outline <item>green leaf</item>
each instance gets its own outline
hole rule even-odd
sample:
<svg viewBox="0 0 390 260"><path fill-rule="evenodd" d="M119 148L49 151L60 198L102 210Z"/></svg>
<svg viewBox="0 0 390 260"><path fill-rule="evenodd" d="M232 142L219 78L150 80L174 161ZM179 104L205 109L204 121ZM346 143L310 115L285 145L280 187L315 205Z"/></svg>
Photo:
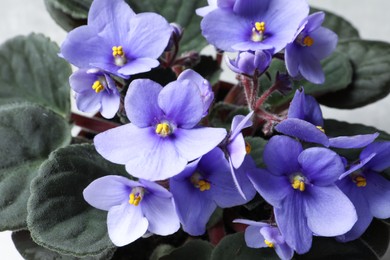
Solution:
<svg viewBox="0 0 390 260"><path fill-rule="evenodd" d="M19 36L9 40L0 46L0 63L2 64L0 68L0 105L17 101L27 101L39 104L49 108L62 115L66 116L70 114L70 88L68 83L68 79L71 73L71 67L66 61L58 57L59 49L57 45L42 35L36 34L31 34L28 36Z"/></svg>
<svg viewBox="0 0 390 260"><path fill-rule="evenodd" d="M349 22L340 16L337 15L333 13L315 8L311 8L310 13L318 12L319 11L323 11L325 14L325 18L324 22L322 26L330 29L338 35L339 39L359 38L359 33L357 29Z"/></svg>
<svg viewBox="0 0 390 260"><path fill-rule="evenodd" d="M171 251L169 254L164 256L159 259L164 260L175 260L179 259L194 260L209 260L213 249L213 247L209 242L202 240L198 239L196 240L192 240L184 244L183 246Z"/></svg>
<svg viewBox="0 0 390 260"><path fill-rule="evenodd" d="M248 108L244 106L239 106L223 102L217 102L213 107L209 114L209 121L212 126L217 127L223 127L227 129L230 129L230 127L232 120L234 116L239 114L243 115L247 115L248 113Z"/></svg>
<svg viewBox="0 0 390 260"><path fill-rule="evenodd" d="M73 145L56 151L50 155L49 159L42 164L38 175L31 184L31 194L28 204L28 227L35 242L42 246L49 248L62 254L71 254L77 256L96 255L114 246L107 235L106 212L94 208L85 201L82 194L83 190L93 181L97 178L112 174L129 176L121 165L113 164L105 160L97 153L92 145Z"/></svg>
<svg viewBox="0 0 390 260"><path fill-rule="evenodd" d="M83 25L87 23L87 17L88 11L93 0L44 0L46 8L53 20L60 26L67 31L69 31L79 26Z"/></svg>
<svg viewBox="0 0 390 260"><path fill-rule="evenodd" d="M29 260L35 260L48 259L74 260L80 259L87 260L102 260L111 259L115 252L115 248L107 250L103 254L90 257L80 258L72 256L66 255L62 255L54 251L52 251L35 243L32 239L29 232L26 229L21 231L15 232L12 233L12 239L14 243L16 248L23 258Z"/></svg>
<svg viewBox="0 0 390 260"><path fill-rule="evenodd" d="M43 161L47 159L51 151L68 144L71 139L69 126L62 118L53 112L43 108L35 104L23 103L16 103L0 106L0 154L1 158L0 165L0 230L16 230L25 228L27 225L26 221L27 215L27 201L30 195L29 189L31 180L37 175L38 169Z"/></svg>
<svg viewBox="0 0 390 260"><path fill-rule="evenodd" d="M390 91L390 44L383 42L354 39L347 41L343 41L339 43L337 50L347 55L352 63L354 69L353 74L353 81L345 89L324 95L319 98L320 103L331 107L348 109L360 107L374 102L388 95Z"/></svg>
<svg viewBox="0 0 390 260"><path fill-rule="evenodd" d="M186 52L191 50L198 51L202 50L208 43L201 34L200 23L201 17L197 16L195 12L196 9L208 5L206 0L191 1L185 0L145 0L141 1L135 0L126 0L130 6L136 13L143 12L154 12L158 13L167 19L169 23L175 22L184 28L184 33L180 43L180 53Z"/></svg>
<svg viewBox="0 0 390 260"><path fill-rule="evenodd" d="M265 259L270 260L277 260L280 258L276 254L274 250L269 248L262 248L256 249L247 247L244 238L244 233L240 232L242 233L237 233L229 235L223 238L213 251L211 256L211 260L261 260Z"/></svg>
<svg viewBox="0 0 390 260"><path fill-rule="evenodd" d="M251 150L250 155L254 160L256 164L257 167L262 168L266 168L266 166L263 162L263 153L266 143L267 145L267 140L264 139L260 137L245 137L245 141L248 142L251 147Z"/></svg>
<svg viewBox="0 0 390 260"><path fill-rule="evenodd" d="M158 260L162 257L169 254L171 252L176 248L171 245L167 244L159 244L154 250L152 254L149 259L150 260Z"/></svg>

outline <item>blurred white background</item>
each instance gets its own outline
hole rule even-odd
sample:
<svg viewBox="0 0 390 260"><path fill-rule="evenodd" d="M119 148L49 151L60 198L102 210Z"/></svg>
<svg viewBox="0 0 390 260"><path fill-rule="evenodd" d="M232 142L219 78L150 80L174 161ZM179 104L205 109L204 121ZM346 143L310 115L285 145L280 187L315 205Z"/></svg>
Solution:
<svg viewBox="0 0 390 260"><path fill-rule="evenodd" d="M8 39L17 35L26 35L32 32L43 33L59 44L65 39L66 33L54 22L46 11L43 0L0 0L0 10L2 10L0 21L0 44ZM315 7L322 8L342 16L351 22L359 31L362 38L366 39L387 41L390 42L390 24L388 19L390 7L390 1L386 0L372 0L368 1L364 0L309 0L310 4ZM363 108L351 110L340 110L323 107L324 118L333 118L345 121L370 125L386 131L390 133L390 122L388 115L390 108L390 95L388 97L372 105L367 106ZM0 232L0 259L9 260L17 260L22 258L17 252L10 238L10 232ZM235 77L226 68L222 76L226 80L232 81Z"/></svg>

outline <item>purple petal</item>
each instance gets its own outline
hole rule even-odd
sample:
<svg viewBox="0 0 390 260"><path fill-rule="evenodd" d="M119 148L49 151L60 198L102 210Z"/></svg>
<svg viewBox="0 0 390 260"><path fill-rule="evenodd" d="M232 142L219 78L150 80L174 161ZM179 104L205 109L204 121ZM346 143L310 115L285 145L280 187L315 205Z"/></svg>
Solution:
<svg viewBox="0 0 390 260"><path fill-rule="evenodd" d="M154 182L142 179L138 179L139 183L141 183L144 188L148 190L149 194L152 194L159 197L166 198L171 198L172 196L172 194L166 189L160 185Z"/></svg>
<svg viewBox="0 0 390 260"><path fill-rule="evenodd" d="M273 136L269 141L265 147L263 157L264 162L267 166L268 170L272 173L278 175L286 175L301 170L297 159L299 155L302 151L302 147L299 142L289 137L283 136Z"/></svg>
<svg viewBox="0 0 390 260"><path fill-rule="evenodd" d="M245 200L247 199L243 191L242 190L241 185L240 185L236 176L236 173L234 168L232 164L231 158L229 158L228 162L229 162L231 177L232 175L233 182L237 190L241 197Z"/></svg>
<svg viewBox="0 0 390 260"><path fill-rule="evenodd" d="M299 60L300 62L299 55L299 49L296 45L295 43L291 43L287 45L285 49L285 57L286 67L289 74L290 75L293 77L295 77L299 76Z"/></svg>
<svg viewBox="0 0 390 260"><path fill-rule="evenodd" d="M361 159L367 157L372 153L376 153L375 157L367 164L366 168L369 169L379 172L380 172L390 167L390 142L376 142L367 146L361 153L360 157Z"/></svg>
<svg viewBox="0 0 390 260"><path fill-rule="evenodd" d="M285 240L298 254L302 254L307 252L310 248L312 243L312 231L308 227L306 217L304 214L304 207L305 205L302 197L298 192L294 192L285 198L282 207L275 207L274 210L276 221L280 231Z"/></svg>
<svg viewBox="0 0 390 260"><path fill-rule="evenodd" d="M311 82L315 84L320 84L324 83L325 79L325 76L320 61L313 55L309 52L306 52L301 54L300 59L300 64L299 66L301 75L306 79Z"/></svg>
<svg viewBox="0 0 390 260"><path fill-rule="evenodd" d="M117 246L123 246L133 242L145 234L148 228L148 220L142 215L141 207L132 205L126 201L120 205L112 207L109 211L107 217L108 234L112 242Z"/></svg>
<svg viewBox="0 0 390 260"><path fill-rule="evenodd" d="M309 33L319 28L322 24L325 18L325 13L321 11L312 14L307 17L307 22L304 29L306 33Z"/></svg>
<svg viewBox="0 0 390 260"><path fill-rule="evenodd" d="M229 140L233 140L235 139L237 135L241 133L242 129L250 127L253 124L251 118L254 112L255 111L252 111L245 116L241 115L235 115L232 121L231 133L229 139Z"/></svg>
<svg viewBox="0 0 390 260"><path fill-rule="evenodd" d="M379 133L376 133L372 134L359 135L351 136L342 136L333 138L329 138L329 147L340 148L348 149L353 148L361 148L366 146L374 141L379 135Z"/></svg>
<svg viewBox="0 0 390 260"><path fill-rule="evenodd" d="M267 247L267 246L264 241L265 240L263 236L260 232L261 227L255 226L248 226L245 230L245 234L244 234L246 245L251 248L262 248Z"/></svg>
<svg viewBox="0 0 390 260"><path fill-rule="evenodd" d="M112 92L114 93L106 93L108 92L103 93L101 101L101 107L100 112L102 116L109 119L114 117L119 109L120 103L120 97L119 93L116 90Z"/></svg>
<svg viewBox="0 0 390 260"><path fill-rule="evenodd" d="M125 106L126 114L130 121L138 127L142 127L153 126L159 123L159 120L163 117L163 113L157 103L158 96L162 89L162 86L155 82L151 80L147 79L137 79L132 81L126 94L125 101Z"/></svg>
<svg viewBox="0 0 390 260"><path fill-rule="evenodd" d="M321 109L318 103L315 98L309 95L305 95L305 115L304 120L309 122L315 125L315 126L319 126L323 127L324 123L323 122L323 118Z"/></svg>
<svg viewBox="0 0 390 260"><path fill-rule="evenodd" d="M344 171L344 165L340 157L334 152L328 149L324 148L316 147L305 149L299 156L298 161L302 167L302 171L309 180L311 184L318 186L326 186L332 184L338 180L340 176Z"/></svg>
<svg viewBox="0 0 390 260"><path fill-rule="evenodd" d="M390 182L380 175L374 172L366 173L366 178L367 184L364 188L364 194L369 204L370 211L374 217L382 219L390 218Z"/></svg>
<svg viewBox="0 0 390 260"><path fill-rule="evenodd" d="M351 166L348 171L344 172L339 178L340 180L352 173L360 169L368 163L368 162L377 154L373 153L371 154L364 158L363 159L361 155L361 159L358 163Z"/></svg>
<svg viewBox="0 0 390 260"><path fill-rule="evenodd" d="M99 178L95 180L86 187L83 192L84 199L92 206L98 209L108 211L111 207L122 204L124 201L128 201L129 197L132 187L140 186L137 183L126 178L121 176L111 175Z"/></svg>
<svg viewBox="0 0 390 260"><path fill-rule="evenodd" d="M294 250L286 243L282 243L274 246L276 252L279 257L284 260L285 259L292 259L292 258L294 254Z"/></svg>
<svg viewBox="0 0 390 260"><path fill-rule="evenodd" d="M338 40L338 36L332 31L327 28L321 27L316 30L312 32L310 36L314 39L314 43L313 44L310 48L311 52L316 59L321 60L325 58L331 54L335 49L337 45Z"/></svg>
<svg viewBox="0 0 390 260"><path fill-rule="evenodd" d="M249 17L254 19L257 16L263 16L264 14L268 9L272 1L268 0L260 1L262 2L255 0L236 0L234 6L233 11L238 14L242 16Z"/></svg>
<svg viewBox="0 0 390 260"><path fill-rule="evenodd" d="M236 223L240 223L245 224L249 226L250 226L262 227L269 226L269 224L262 222L255 221L244 219L236 219L231 222Z"/></svg>
<svg viewBox="0 0 390 260"><path fill-rule="evenodd" d="M303 120L295 118L288 118L279 123L275 128L279 132L291 136L296 137L303 141L321 144L328 148L329 142L328 138L322 131L312 124Z"/></svg>
<svg viewBox="0 0 390 260"><path fill-rule="evenodd" d="M290 118L296 118L300 119L305 120L305 94L303 88L301 89L297 89L291 102L288 110L288 114L287 117Z"/></svg>
<svg viewBox="0 0 390 260"><path fill-rule="evenodd" d="M180 227L180 223L173 204L172 198L166 198L157 196L154 194L146 194L141 202L142 210L145 216L149 222L148 231L152 232L152 233L165 236L172 234L177 231Z"/></svg>
<svg viewBox="0 0 390 260"><path fill-rule="evenodd" d="M168 120L173 122L180 128L192 128L199 122L202 117L203 113L203 104L200 92L198 87L194 84L187 80L183 81L178 81L172 82L163 88L158 97L158 103L161 108L164 112Z"/></svg>
<svg viewBox="0 0 390 260"><path fill-rule="evenodd" d="M92 88L93 83L98 79L97 75L95 74L90 74L87 69L80 69L75 72L69 77L69 82L71 87L76 93L91 92Z"/></svg>
<svg viewBox="0 0 390 260"><path fill-rule="evenodd" d="M230 157L232 164L236 169L240 167L246 155L246 148L245 141L242 135L243 134L239 134L233 141L229 143L227 147Z"/></svg>
<svg viewBox="0 0 390 260"><path fill-rule="evenodd" d="M304 209L308 226L316 235L329 237L334 236L341 235L349 231L353 226L357 220L357 216L356 211L352 203L345 194L341 192L337 186L331 185L332 186L322 187L310 186L305 192L306 194L304 202L305 207Z"/></svg>
<svg viewBox="0 0 390 260"><path fill-rule="evenodd" d="M146 57L144 58L138 58L131 60L130 60L122 67L118 70L118 73L125 75L132 75L140 73L149 71L153 68L159 66L159 61L151 58Z"/></svg>
<svg viewBox="0 0 390 260"><path fill-rule="evenodd" d="M95 93L95 91L86 91L83 93L76 94L76 105L78 109L79 110L83 112L98 112L101 107L101 98L103 93Z"/></svg>

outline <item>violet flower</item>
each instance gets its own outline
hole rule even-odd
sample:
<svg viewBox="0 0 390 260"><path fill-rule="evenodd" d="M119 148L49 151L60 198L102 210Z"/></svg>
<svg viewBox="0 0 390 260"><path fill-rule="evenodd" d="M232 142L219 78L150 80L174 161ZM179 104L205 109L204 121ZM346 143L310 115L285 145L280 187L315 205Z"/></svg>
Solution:
<svg viewBox="0 0 390 260"><path fill-rule="evenodd" d="M334 152L326 148L316 147L303 150L302 145L296 140L286 136L273 136L264 148L263 159L268 169L249 172L249 177L256 189L264 199L274 207L275 219L281 233L288 245L300 254L308 252L312 243L312 235L331 237L344 234L350 230L357 220L357 216L354 206L344 193L334 184L344 171L344 166L340 157Z"/></svg>
<svg viewBox="0 0 390 260"><path fill-rule="evenodd" d="M224 51L251 51L271 49L274 48L275 54L285 47L288 43L292 41L297 30L301 22L309 13L309 6L306 0L298 0L294 1L282 0L266 0L262 1L256 0L236 0L232 10L225 8L218 8L205 15L201 23L202 34L209 43Z"/></svg>
<svg viewBox="0 0 390 260"><path fill-rule="evenodd" d="M283 260L287 260L292 259L294 254L294 250L286 243L278 228L269 224L263 222L259 222L242 219L236 219L232 222L237 223L241 223L249 226L245 229L245 241L248 247L253 248L273 248L279 257Z"/></svg>
<svg viewBox="0 0 390 260"><path fill-rule="evenodd" d="M324 84L325 78L320 61L330 55L336 47L338 39L337 35L332 31L321 26L326 15L322 12L316 12L305 18L299 30L298 31L294 41L286 46L285 53L285 58L287 70L292 77L302 76L309 81L316 84Z"/></svg>
<svg viewBox="0 0 390 260"><path fill-rule="evenodd" d="M298 138L303 141L321 144L326 147L345 148L345 149L354 148L361 148L366 146L374 141L378 137L379 133L350 136L342 136L330 138L327 136L323 127L324 126L321 109L315 98L309 95L305 95L303 88L296 90L293 100L291 102L288 112L287 118L274 127L279 132L294 137Z"/></svg>
<svg viewBox="0 0 390 260"><path fill-rule="evenodd" d="M198 158L210 151L220 143L226 135L226 130L221 128L199 127L197 125L204 114L204 105L201 94L197 85L190 80L180 80L172 82L163 88L157 83L147 79L138 79L131 82L125 98L125 108L127 116L131 123L114 128L99 134L94 139L95 148L103 157L112 162L126 165L126 170L132 175L136 177L151 180L161 180L169 178L181 172L189 162Z"/></svg>
<svg viewBox="0 0 390 260"><path fill-rule="evenodd" d="M71 88L76 92L76 104L78 109L83 112L94 112L99 111L104 118L113 118L118 110L120 105L120 95L116 87L114 80L107 74L101 71L94 69L79 69L70 76L69 80Z"/></svg>
<svg viewBox="0 0 390 260"><path fill-rule="evenodd" d="M214 149L199 159L188 164L186 168L179 174L170 179L170 190L173 196L177 213L184 230L191 235L196 236L201 235L205 232L207 222L217 206L224 208L231 207L244 204L254 197L256 192L247 177L248 172L253 169L243 167L238 169L237 179L240 184L247 199L244 199L238 192L231 176L229 166L223 152L219 147Z"/></svg>
<svg viewBox="0 0 390 260"><path fill-rule="evenodd" d="M84 199L92 206L98 209L108 211L107 220L108 234L113 243L117 246L123 246L133 242L148 232L164 236L175 233L180 227L180 223L175 211L171 193L159 185L145 180L133 181L121 176L110 175L94 180L83 192Z"/></svg>
<svg viewBox="0 0 390 260"><path fill-rule="evenodd" d="M127 4L122 0L94 0L89 11L88 18L88 25L82 26L75 29L70 32L61 47L61 56L77 67L82 68L98 68L108 73L114 74L120 77L127 78L131 75L148 71L152 68L156 67L160 64L157 59L162 53L166 47L170 38L172 30L166 19L156 13L147 13L135 14Z"/></svg>
<svg viewBox="0 0 390 260"><path fill-rule="evenodd" d="M259 74L263 73L269 66L272 60L273 51L269 50L259 50L255 52L251 51L243 52L239 52L236 58L232 60L225 56L227 66L234 72L240 74L244 74L252 76L257 72Z"/></svg>
<svg viewBox="0 0 390 260"><path fill-rule="evenodd" d="M375 142L364 148L360 155L360 162L351 166L349 170L339 178L343 178L335 184L347 195L354 205L357 211L358 216L358 220L351 230L345 234L337 237L338 240L345 242L356 239L361 236L368 227L374 217L382 219L390 218L390 182L379 174L390 166L390 142Z"/></svg>

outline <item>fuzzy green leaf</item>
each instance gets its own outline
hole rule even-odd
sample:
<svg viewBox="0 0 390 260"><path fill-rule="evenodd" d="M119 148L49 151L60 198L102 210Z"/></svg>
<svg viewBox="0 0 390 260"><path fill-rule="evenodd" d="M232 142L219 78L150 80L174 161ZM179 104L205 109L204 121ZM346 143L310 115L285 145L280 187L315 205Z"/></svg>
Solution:
<svg viewBox="0 0 390 260"><path fill-rule="evenodd" d="M197 239L199 240L193 240L186 243L183 246L173 250L167 255L164 256L159 259L164 260L174 260L178 259L195 260L206 260L210 259L211 253L213 249L213 246L208 242L203 240Z"/></svg>

